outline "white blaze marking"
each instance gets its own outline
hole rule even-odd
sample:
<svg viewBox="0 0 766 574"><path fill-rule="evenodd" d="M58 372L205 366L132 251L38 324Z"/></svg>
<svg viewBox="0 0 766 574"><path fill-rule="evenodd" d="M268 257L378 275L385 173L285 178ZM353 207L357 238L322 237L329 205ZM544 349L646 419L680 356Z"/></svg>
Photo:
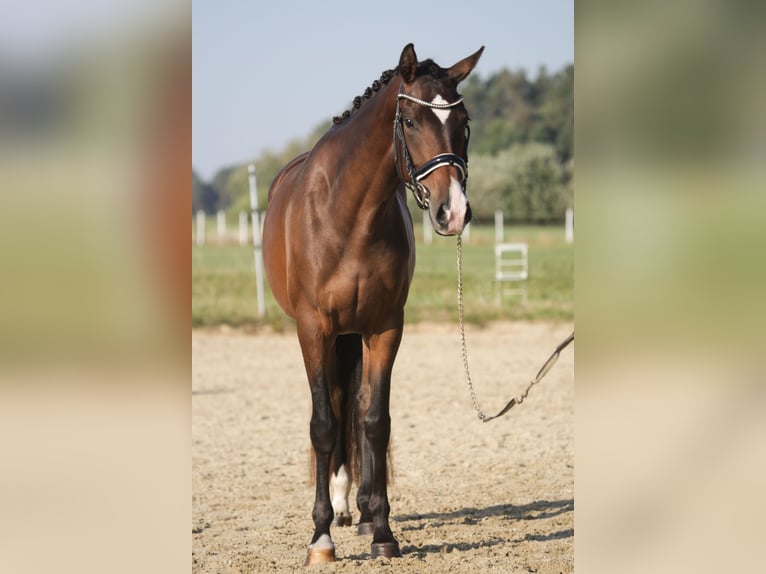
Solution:
<svg viewBox="0 0 766 574"><path fill-rule="evenodd" d="M443 124L445 124L451 112L451 108L444 109L430 108ZM441 95L437 94L431 102L433 104L446 104L448 103Z"/></svg>
<svg viewBox="0 0 766 574"><path fill-rule="evenodd" d="M467 203L462 186L455 177L451 177L449 196L448 232L458 233L462 231L467 208Z"/></svg>
<svg viewBox="0 0 766 574"><path fill-rule="evenodd" d="M348 498L351 486L345 465L341 465L337 473L330 476L330 488L332 495L332 505L336 515L349 513Z"/></svg>

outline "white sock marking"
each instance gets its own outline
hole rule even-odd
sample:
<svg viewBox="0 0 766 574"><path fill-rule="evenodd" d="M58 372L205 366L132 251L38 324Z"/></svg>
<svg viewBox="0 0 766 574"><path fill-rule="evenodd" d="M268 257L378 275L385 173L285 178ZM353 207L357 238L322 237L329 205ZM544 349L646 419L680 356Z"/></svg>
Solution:
<svg viewBox="0 0 766 574"><path fill-rule="evenodd" d="M317 540L316 542L310 545L310 548L314 548L329 549L336 548L330 536L326 534L322 534Z"/></svg>
<svg viewBox="0 0 766 574"><path fill-rule="evenodd" d="M332 474L330 478L330 489L332 496L332 505L336 515L349 513L348 498L351 486L345 465L341 465L337 474Z"/></svg>
<svg viewBox="0 0 766 574"><path fill-rule="evenodd" d="M449 108L444 109L430 108L443 124L445 124L452 110ZM437 94L431 102L433 104L446 104L448 103L441 95Z"/></svg>

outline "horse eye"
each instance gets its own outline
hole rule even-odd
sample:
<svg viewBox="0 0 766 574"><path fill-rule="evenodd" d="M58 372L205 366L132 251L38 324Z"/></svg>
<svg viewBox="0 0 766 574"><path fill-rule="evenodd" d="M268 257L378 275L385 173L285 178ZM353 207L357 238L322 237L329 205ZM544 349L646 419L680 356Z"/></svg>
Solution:
<svg viewBox="0 0 766 574"><path fill-rule="evenodd" d="M407 128L413 128L415 124L414 123L412 119L408 118L404 118L404 123Z"/></svg>

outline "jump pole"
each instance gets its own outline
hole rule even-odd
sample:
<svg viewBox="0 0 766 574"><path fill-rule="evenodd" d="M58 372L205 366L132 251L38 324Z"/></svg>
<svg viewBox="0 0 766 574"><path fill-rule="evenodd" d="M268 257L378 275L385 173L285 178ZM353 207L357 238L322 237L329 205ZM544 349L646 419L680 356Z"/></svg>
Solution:
<svg viewBox="0 0 766 574"><path fill-rule="evenodd" d="M500 208L495 211L495 243L503 243L504 239L504 229L503 212Z"/></svg>
<svg viewBox="0 0 766 574"><path fill-rule="evenodd" d="M251 211L251 215L253 231L254 260L256 279L257 294L258 316L262 318L265 316L265 304L263 274L263 261L261 241L260 218L258 203L256 179L255 168L254 164L249 164L249 184Z"/></svg>
<svg viewBox="0 0 766 574"><path fill-rule="evenodd" d="M196 244L199 246L205 245L206 220L206 216L204 210L200 209L196 212L196 225L197 229L196 240Z"/></svg>

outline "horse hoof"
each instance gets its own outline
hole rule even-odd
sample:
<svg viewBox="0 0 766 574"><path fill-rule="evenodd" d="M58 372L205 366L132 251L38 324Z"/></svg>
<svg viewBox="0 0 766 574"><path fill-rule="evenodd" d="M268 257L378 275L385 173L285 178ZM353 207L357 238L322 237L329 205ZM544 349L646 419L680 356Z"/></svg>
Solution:
<svg viewBox="0 0 766 574"><path fill-rule="evenodd" d="M335 548L309 548L307 556L303 566L308 566L318 564L334 562L336 561L335 552Z"/></svg>
<svg viewBox="0 0 766 574"><path fill-rule="evenodd" d="M350 514L345 514L343 515L336 515L333 519L332 525L340 527L348 527L352 525L352 518Z"/></svg>
<svg viewBox="0 0 766 574"><path fill-rule="evenodd" d="M372 535L374 531L374 527L372 522L360 522L357 526L357 535L361 536L368 535Z"/></svg>
<svg viewBox="0 0 766 574"><path fill-rule="evenodd" d="M402 557L402 555L398 543L394 542L386 542L382 543L372 543L371 548L371 558L384 557L389 558Z"/></svg>

